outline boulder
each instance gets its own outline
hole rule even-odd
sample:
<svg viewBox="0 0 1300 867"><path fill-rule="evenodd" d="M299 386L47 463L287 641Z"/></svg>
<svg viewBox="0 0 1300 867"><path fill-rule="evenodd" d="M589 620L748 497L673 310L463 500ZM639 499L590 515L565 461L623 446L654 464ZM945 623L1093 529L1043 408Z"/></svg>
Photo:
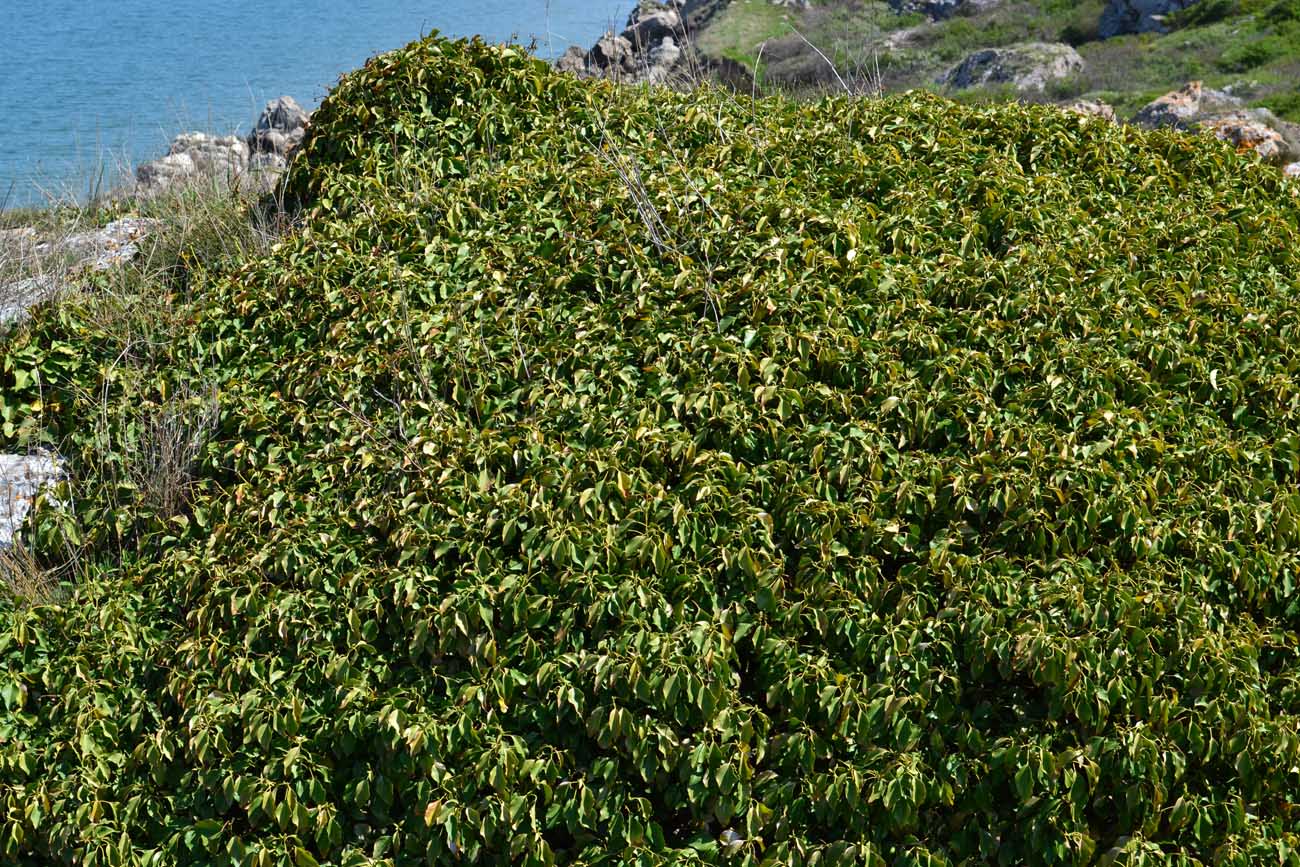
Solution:
<svg viewBox="0 0 1300 867"><path fill-rule="evenodd" d="M1063 106L1065 111L1084 116L1096 117L1111 122L1117 120L1114 108L1106 102L1085 100L1076 100Z"/></svg>
<svg viewBox="0 0 1300 867"><path fill-rule="evenodd" d="M161 192L179 181L197 178L233 180L243 175L247 169L251 150L244 139L234 136L219 137L197 132L188 132L173 138L168 155L140 166L136 170L137 193L147 196Z"/></svg>
<svg viewBox="0 0 1300 867"><path fill-rule="evenodd" d="M613 77L629 75L635 72L637 65L637 53L629 39L611 32L604 35L593 47L587 56L587 67L597 69L603 74Z"/></svg>
<svg viewBox="0 0 1300 867"><path fill-rule="evenodd" d="M270 152L254 153L250 158L248 169L245 177L251 189L264 193L274 190L287 169L289 161L287 157L278 153Z"/></svg>
<svg viewBox="0 0 1300 867"><path fill-rule="evenodd" d="M65 472L63 462L53 455L42 451L29 455L0 455L0 549L11 548L31 508L39 497L64 478Z"/></svg>
<svg viewBox="0 0 1300 867"><path fill-rule="evenodd" d="M574 74L579 74L585 72L587 67L586 59L587 53L577 46L570 46L556 61L555 65L558 71Z"/></svg>
<svg viewBox="0 0 1300 867"><path fill-rule="evenodd" d="M683 24L679 12L673 7L656 7L643 3L630 14L627 26L621 35L635 47L658 46L664 37L674 37L682 32Z"/></svg>
<svg viewBox="0 0 1300 867"><path fill-rule="evenodd" d="M1179 129L1208 131L1242 151L1253 151L1266 161L1279 164L1300 157L1300 126L1286 122L1265 108L1249 108L1238 98L1225 92L1206 88L1198 81L1193 81L1176 90L1162 96L1140 109L1133 119L1133 123L1149 128L1167 127Z"/></svg>
<svg viewBox="0 0 1300 867"><path fill-rule="evenodd" d="M253 153L273 153L286 156L301 143L310 120L310 114L300 107L292 97L282 96L267 103L247 141L248 148Z"/></svg>
<svg viewBox="0 0 1300 867"><path fill-rule="evenodd" d="M1198 126L1230 144L1240 153L1253 152L1265 162L1280 164L1291 154L1291 149L1286 140L1280 133L1268 126L1251 118L1245 113L1238 113L1230 116L1201 121Z"/></svg>
<svg viewBox="0 0 1300 867"><path fill-rule="evenodd" d="M1264 125L1279 134L1285 143L1284 156L1283 162L1300 159L1300 125L1285 120L1277 116L1267 108L1246 108L1239 113L1251 121Z"/></svg>
<svg viewBox="0 0 1300 867"><path fill-rule="evenodd" d="M251 150L244 139L234 136L215 136L197 132L188 132L175 137L169 149L169 155L185 154L190 156L199 172L215 176L233 178L246 170Z"/></svg>
<svg viewBox="0 0 1300 867"><path fill-rule="evenodd" d="M668 80L672 70L681 57L682 51L673 36L665 35L655 43L638 50L627 37L610 33L604 37L583 57L580 66L576 57L570 55L560 58L565 70L589 75L604 76L628 83L648 82L653 83L662 83Z"/></svg>
<svg viewBox="0 0 1300 867"><path fill-rule="evenodd" d="M199 132L182 133L173 139L165 156L138 166L135 173L135 194L144 197L153 196L182 181L196 180L233 182L249 177L255 187L268 188L284 169L288 156L301 144L311 117L292 97L282 96L268 102L248 136L215 136Z"/></svg>
<svg viewBox="0 0 1300 867"><path fill-rule="evenodd" d="M608 77L627 83L647 82L660 83L667 82L682 56L688 33L696 31L725 5L727 0L641 0L629 15L625 29L620 33L608 32L587 52L571 46L554 62L558 70L580 75Z"/></svg>
<svg viewBox="0 0 1300 867"><path fill-rule="evenodd" d="M643 73L646 80L655 83L661 83L667 80L671 72L682 56L682 51L672 36L664 36L656 46L649 53L647 66Z"/></svg>
<svg viewBox="0 0 1300 867"><path fill-rule="evenodd" d="M1166 32L1165 18L1194 4L1197 0L1109 0L1100 17L1097 33L1102 40L1125 34L1152 32Z"/></svg>
<svg viewBox="0 0 1300 867"><path fill-rule="evenodd" d="M1083 70L1085 62L1073 47L1061 43L1022 43L1014 45L978 51L968 56L941 78L939 82L956 89L1011 83L1019 92L1041 91L1049 82L1066 78Z"/></svg>
<svg viewBox="0 0 1300 867"><path fill-rule="evenodd" d="M169 187L179 180L193 176L197 171L195 162L187 153L169 154L159 159L145 163L137 167L136 172L137 191L146 194L160 191Z"/></svg>
<svg viewBox="0 0 1300 867"><path fill-rule="evenodd" d="M288 167L288 159L279 153L271 152L255 153L250 159L248 169L249 174L269 172L282 172Z"/></svg>
<svg viewBox="0 0 1300 867"><path fill-rule="evenodd" d="M1218 115L1240 110L1243 105L1241 100L1225 92L1204 88L1200 81L1191 81L1179 89L1165 94L1140 109L1133 118L1133 123L1149 128L1164 127L1189 128L1199 120L1212 115Z"/></svg>
<svg viewBox="0 0 1300 867"><path fill-rule="evenodd" d="M1286 165L1283 169L1283 174L1287 177L1300 179L1300 160Z"/></svg>

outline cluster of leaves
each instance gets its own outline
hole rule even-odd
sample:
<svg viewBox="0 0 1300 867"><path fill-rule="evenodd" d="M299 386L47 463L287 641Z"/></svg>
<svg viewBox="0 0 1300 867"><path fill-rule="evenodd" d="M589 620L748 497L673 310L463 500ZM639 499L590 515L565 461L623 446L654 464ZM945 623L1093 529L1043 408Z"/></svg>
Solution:
<svg viewBox="0 0 1300 867"><path fill-rule="evenodd" d="M709 88L683 95L565 78L518 50L429 37L349 74L319 110L289 186L308 211L304 230L198 294L184 338L147 376L110 380L113 340L91 338L75 306L42 317L3 349L4 406L26 403L37 421L5 427L10 443L77 434L92 395L137 388L139 401L164 400L175 369L218 384L222 416L184 513L123 523L87 498L78 529L103 568L64 605L0 610L0 856L8 864L621 864L1296 863L1300 837L1300 495L1299 207L1285 181L1206 138L1138 131L1037 107L959 107L933 96L752 103Z"/></svg>

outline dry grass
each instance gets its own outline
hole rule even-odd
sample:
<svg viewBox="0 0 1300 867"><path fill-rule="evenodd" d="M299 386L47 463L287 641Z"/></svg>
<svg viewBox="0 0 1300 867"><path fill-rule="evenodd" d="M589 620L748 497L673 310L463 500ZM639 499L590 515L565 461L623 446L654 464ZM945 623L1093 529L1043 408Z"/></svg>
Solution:
<svg viewBox="0 0 1300 867"><path fill-rule="evenodd" d="M187 386L182 392L172 395L162 406L145 411L137 428L138 437L127 463L136 491L143 503L159 515L169 517L179 514L187 504L192 483L194 465L208 439L216 427L219 416L218 394L214 386Z"/></svg>
<svg viewBox="0 0 1300 867"><path fill-rule="evenodd" d="M153 299L171 296L179 290L186 295L195 273L222 268L265 251L291 223L282 202L241 178L197 177L148 197L120 194L95 198L80 204L66 199L52 201L49 208L0 212L0 305L28 306L89 289L101 297L141 295ZM84 246L78 248L78 240L124 217L139 220L146 229L135 243L139 250L130 262L98 270L89 264Z"/></svg>
<svg viewBox="0 0 1300 867"><path fill-rule="evenodd" d="M20 544L7 548L0 548L0 589L21 607L53 603L61 600L63 591L54 573L42 567L28 549Z"/></svg>

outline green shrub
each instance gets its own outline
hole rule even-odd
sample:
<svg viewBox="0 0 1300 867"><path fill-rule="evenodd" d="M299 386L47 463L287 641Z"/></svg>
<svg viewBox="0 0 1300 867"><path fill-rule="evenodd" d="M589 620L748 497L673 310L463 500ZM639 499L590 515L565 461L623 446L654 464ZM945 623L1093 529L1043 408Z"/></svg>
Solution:
<svg viewBox="0 0 1300 867"><path fill-rule="evenodd" d="M1055 100L1061 101L1079 97L1089 89L1089 80L1084 76L1076 74L1064 78L1050 79L1047 83L1045 89L1046 94Z"/></svg>
<svg viewBox="0 0 1300 867"><path fill-rule="evenodd" d="M1087 121L1049 107L959 106L929 94L798 103L614 86L562 77L519 51L427 38L347 75L316 114L288 190L307 209L304 229L199 290L167 362L118 378L111 343L75 305L41 316L2 350L0 393L35 419L6 443L79 437L93 410L78 395L109 393L164 407L187 366L216 383L220 420L195 465L184 511L145 526L131 546L105 528L105 500L78 503L91 575L65 604L4 609L0 641L0 853L10 864L900 864L1284 863L1300 843L1300 641L1296 274L1300 272L1300 209L1280 178L1209 139Z"/></svg>
<svg viewBox="0 0 1300 867"><path fill-rule="evenodd" d="M1179 29L1209 25L1244 16L1256 14L1269 8L1271 0L1198 0L1186 8L1170 16L1170 25ZM1278 0L1278 5L1287 4L1293 0Z"/></svg>
<svg viewBox="0 0 1300 867"><path fill-rule="evenodd" d="M1293 48L1288 40L1278 37L1266 37L1247 42L1231 45L1222 52L1216 64L1224 72L1246 72L1266 64L1290 52Z"/></svg>
<svg viewBox="0 0 1300 867"><path fill-rule="evenodd" d="M1260 107L1266 107L1279 116L1294 123L1300 123L1300 91L1288 91L1284 92L1271 94L1257 103Z"/></svg>
<svg viewBox="0 0 1300 867"><path fill-rule="evenodd" d="M1278 23L1300 21L1300 0L1277 0L1266 12L1265 17L1269 22Z"/></svg>
<svg viewBox="0 0 1300 867"><path fill-rule="evenodd" d="M1063 20L1059 36L1060 41L1075 46L1097 41L1099 37L1098 30L1103 3L1091 2L1071 2L1067 3L1045 3L1043 11L1053 16L1057 20Z"/></svg>
<svg viewBox="0 0 1300 867"><path fill-rule="evenodd" d="M1059 40L1072 46L1076 47L1099 39L1099 30L1097 22L1093 21L1087 22L1078 22L1072 21L1063 26L1060 33Z"/></svg>
<svg viewBox="0 0 1300 867"><path fill-rule="evenodd" d="M1242 10L1242 0L1198 0L1186 8L1170 16L1170 25L1178 29L1209 25L1240 15Z"/></svg>

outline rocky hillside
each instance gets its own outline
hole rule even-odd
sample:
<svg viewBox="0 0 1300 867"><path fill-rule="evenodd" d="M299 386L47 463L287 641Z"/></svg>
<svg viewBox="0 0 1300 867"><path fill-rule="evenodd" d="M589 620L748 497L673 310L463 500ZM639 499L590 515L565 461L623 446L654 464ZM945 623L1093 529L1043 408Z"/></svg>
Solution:
<svg viewBox="0 0 1300 867"><path fill-rule="evenodd" d="M1300 0L905 0L692 0L684 3L647 0L634 11L624 34L610 34L589 53L574 52L563 62L566 69L614 75L624 80L693 80L711 72L740 87L816 93L843 89L873 93L928 88L962 101L1009 100L1051 102L1122 121L1206 131L1283 167L1300 159ZM1158 108L1175 102L1181 106L1175 114Z"/></svg>

